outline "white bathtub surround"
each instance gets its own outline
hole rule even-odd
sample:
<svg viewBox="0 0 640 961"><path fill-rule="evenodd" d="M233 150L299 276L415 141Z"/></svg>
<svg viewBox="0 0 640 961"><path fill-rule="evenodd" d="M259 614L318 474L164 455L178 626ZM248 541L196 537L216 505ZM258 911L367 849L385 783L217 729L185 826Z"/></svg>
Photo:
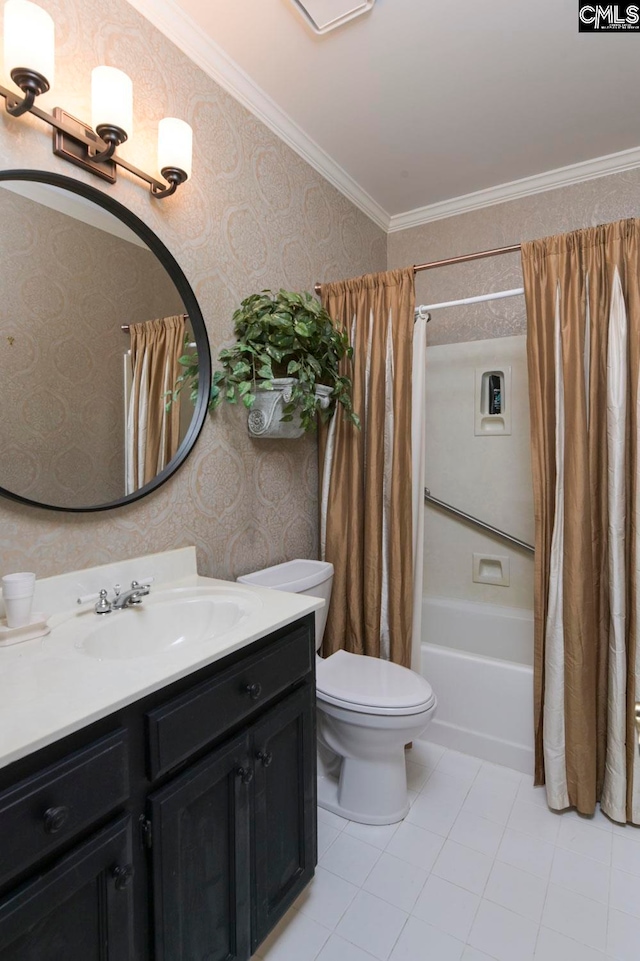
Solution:
<svg viewBox="0 0 640 961"><path fill-rule="evenodd" d="M438 709L425 737L441 745L528 773L533 772L534 760L533 703L533 617L530 611L444 598L424 597L422 658L423 673L438 694Z"/></svg>
<svg viewBox="0 0 640 961"><path fill-rule="evenodd" d="M382 828L353 823L319 809L319 833L323 843L316 877L255 956L266 961L637 961L640 938L640 829L614 824L598 811L594 818L583 818L571 812L559 814L548 809L543 789L533 787L532 777L418 740L409 754L412 783L417 786L408 817L400 824Z"/></svg>
<svg viewBox="0 0 640 961"><path fill-rule="evenodd" d="M640 760L633 735L635 706L640 699L636 649L638 453L640 426L636 371L640 314L637 301L640 295L636 266L640 227L637 220L625 220L523 244L522 259L527 309L533 473L536 523L536 621L535 692L536 778L546 781L549 803L558 808L571 804L588 814L597 800L611 817L640 824Z"/></svg>
<svg viewBox="0 0 640 961"><path fill-rule="evenodd" d="M319 598L279 594L258 587L242 587L222 580L200 577L197 573L195 547L190 547L115 563L35 581L35 606L48 613L49 635L0 650L0 767L55 741L228 654L322 606ZM122 622L124 633L135 617L168 601L167 592L189 592L190 588L206 588L232 596L239 591L249 591L252 599L246 614L225 632L177 645L159 655L112 659L87 656L82 644L90 633ZM117 612L101 617L94 613L92 600L79 606L76 598L137 580L141 583L147 578L154 578L151 594L143 600L144 608Z"/></svg>

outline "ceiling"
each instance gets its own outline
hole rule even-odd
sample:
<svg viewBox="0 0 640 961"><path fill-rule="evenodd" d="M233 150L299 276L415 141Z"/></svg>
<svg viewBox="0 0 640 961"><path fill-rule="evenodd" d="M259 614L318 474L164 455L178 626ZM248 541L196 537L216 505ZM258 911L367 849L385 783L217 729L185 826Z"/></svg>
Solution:
<svg viewBox="0 0 640 961"><path fill-rule="evenodd" d="M640 34L578 34L577 0L377 0L371 12L323 36L314 35L289 0L128 0L384 227L397 227L434 218L428 211L450 210L441 202L638 147L640 140ZM548 186L640 164L640 149L626 156L533 182Z"/></svg>

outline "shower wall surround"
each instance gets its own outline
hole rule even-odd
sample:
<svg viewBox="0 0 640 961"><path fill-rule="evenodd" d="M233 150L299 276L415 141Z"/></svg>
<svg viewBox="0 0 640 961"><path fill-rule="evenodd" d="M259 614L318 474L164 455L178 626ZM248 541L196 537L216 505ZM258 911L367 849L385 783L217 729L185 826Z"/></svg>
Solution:
<svg viewBox="0 0 640 961"><path fill-rule="evenodd" d="M45 110L62 103L71 115L90 117L90 70L100 62L122 68L132 77L135 92L133 137L120 150L138 168L156 170L156 125L163 116L179 116L191 123L194 133L193 178L172 198L158 202L124 173L112 188L52 155L49 128L30 116L15 120L0 112L0 161L2 168L38 168L77 177L108 193L148 223L175 256L196 293L205 318L213 355L232 339L232 313L244 295L265 288L312 289L314 283L386 268L386 238L382 231L204 73L124 0L38 0L56 22L56 87L39 100ZM54 513L0 499L0 569L37 571L39 577L195 543L201 574L227 578L295 556L315 556L317 549L317 468L315 439L286 442L250 441L241 411L223 409L208 419L194 451L172 480L141 502L107 513L78 515Z"/></svg>

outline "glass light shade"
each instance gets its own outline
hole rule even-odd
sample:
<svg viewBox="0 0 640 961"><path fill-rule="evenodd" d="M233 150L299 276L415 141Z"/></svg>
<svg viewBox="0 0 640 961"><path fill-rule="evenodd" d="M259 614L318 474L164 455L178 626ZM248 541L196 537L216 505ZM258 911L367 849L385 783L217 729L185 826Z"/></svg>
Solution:
<svg viewBox="0 0 640 961"><path fill-rule="evenodd" d="M54 21L46 11L29 0L7 0L4 7L4 67L8 77L15 68L26 68L34 71L45 77L51 88L54 78L55 52L55 34Z"/></svg>
<svg viewBox="0 0 640 961"><path fill-rule="evenodd" d="M91 89L92 95L92 123L94 131L101 125L114 126L124 130L127 135L131 135L133 124L133 88L131 79L123 72L115 68L107 66L100 66L93 69Z"/></svg>
<svg viewBox="0 0 640 961"><path fill-rule="evenodd" d="M165 118L160 121L158 128L158 166L161 172L163 168L178 168L186 174L187 178L191 177L192 167L192 129L186 122L176 118Z"/></svg>

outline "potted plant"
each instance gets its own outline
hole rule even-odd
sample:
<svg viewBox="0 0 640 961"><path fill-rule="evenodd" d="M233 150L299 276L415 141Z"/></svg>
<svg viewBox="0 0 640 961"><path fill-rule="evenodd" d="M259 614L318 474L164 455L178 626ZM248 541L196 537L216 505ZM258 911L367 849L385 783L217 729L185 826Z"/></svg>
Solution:
<svg viewBox="0 0 640 961"><path fill-rule="evenodd" d="M316 429L318 413L325 423L340 405L348 420L359 428L359 419L352 408L351 379L339 371L340 360L353 354L346 333L336 329L328 313L310 293L295 293L280 289L276 294L266 290L245 298L233 316L236 343L219 354L220 369L214 373L209 407L213 411L224 401L233 404L241 403L249 410L248 425L250 433L257 437L294 437ZM185 369L179 380L181 388L197 376L197 359L187 354L180 361Z"/></svg>

